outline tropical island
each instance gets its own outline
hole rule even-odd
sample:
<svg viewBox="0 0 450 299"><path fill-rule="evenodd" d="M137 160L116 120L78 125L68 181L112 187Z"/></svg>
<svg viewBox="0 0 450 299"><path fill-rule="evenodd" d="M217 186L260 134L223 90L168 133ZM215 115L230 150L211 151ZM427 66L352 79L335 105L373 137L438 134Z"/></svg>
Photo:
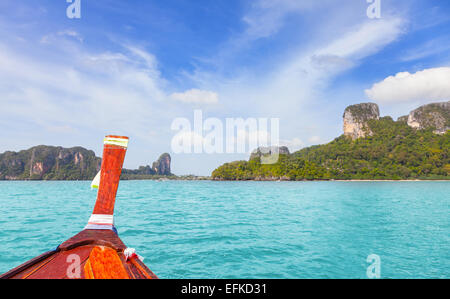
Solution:
<svg viewBox="0 0 450 299"><path fill-rule="evenodd" d="M347 107L343 115L344 127L344 134L327 144L308 147L291 154L286 147L275 148L279 155L278 163L270 164L265 164L260 161L273 152L274 148L260 148L253 152L248 161L238 161L224 164L212 172L212 180L291 180L295 181L302 180L427 180L450 180L450 101L422 106L395 121L390 116L380 117L379 106L373 103L366 103L354 105Z"/></svg>
<svg viewBox="0 0 450 299"><path fill-rule="evenodd" d="M79 147L67 148L42 145L18 152L8 151L0 155L0 180L92 180L100 169L101 163L101 159L95 155L94 151ZM171 158L169 154L164 153L150 166L142 166L135 170L127 169L123 169L121 179L128 180L135 179L172 179L176 177L171 173Z"/></svg>
<svg viewBox="0 0 450 299"><path fill-rule="evenodd" d="M213 171L211 177L201 177L193 175L177 176L171 173L171 156L167 153L162 154L152 165L141 166L137 169L123 169L121 180L209 180L250 180L263 181L284 180L288 181L311 180L450 180L450 101L425 105L394 121L390 116L380 117L379 106L373 103L365 103L353 105L346 108L343 117L343 134L327 144L311 146L290 154L288 147L266 148L259 148L253 151L248 161L237 161L224 164ZM41 145L17 152L8 151L0 155L0 180L92 180L101 167L101 159L92 151L81 147L67 148ZM262 161L276 151L280 156L275 164L266 164Z"/></svg>

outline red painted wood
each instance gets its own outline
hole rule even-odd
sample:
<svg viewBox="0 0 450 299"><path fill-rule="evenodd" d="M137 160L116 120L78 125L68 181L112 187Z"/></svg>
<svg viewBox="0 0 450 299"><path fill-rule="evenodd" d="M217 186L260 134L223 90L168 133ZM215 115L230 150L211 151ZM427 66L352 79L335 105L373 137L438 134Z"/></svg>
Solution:
<svg viewBox="0 0 450 299"><path fill-rule="evenodd" d="M113 215L116 195L118 187L123 164L126 152L126 148L118 146L105 144L103 154L101 170L101 176L98 194L96 204L94 208L93 214L104 214ZM109 137L129 138L126 137L116 136L106 136Z"/></svg>
<svg viewBox="0 0 450 299"><path fill-rule="evenodd" d="M80 258L80 268L81 279L85 278L84 271L84 265L92 249L96 246L105 246L111 248L117 252L128 273L131 278L140 279L150 278L157 279L157 276L139 260L135 259L131 261L125 262L124 250L126 246L120 239L116 233L111 230L97 230L87 229L82 231L59 246L56 250L45 253L23 264L0 276L0 278L39 279L58 279L67 278L67 270L70 265L67 258L72 254L77 254ZM126 152L126 148L120 146L110 145L104 145L100 184L96 204L94 208L94 214L104 214L113 215L115 200L123 164ZM106 137L127 138L120 136L108 136Z"/></svg>
<svg viewBox="0 0 450 299"><path fill-rule="evenodd" d="M92 230L88 229L82 231L68 240L61 244L58 248L62 251L68 251L79 246L92 244L110 247L114 249L119 252L124 251L127 247L121 240L117 234L111 230Z"/></svg>
<svg viewBox="0 0 450 299"><path fill-rule="evenodd" d="M59 246L58 250L34 259L0 276L0 278L33 279L60 279L67 278L67 270L70 265L67 258L72 254L77 254L80 258L80 268L81 279L85 279L84 269L84 265L92 249L96 246L106 246L115 250L118 254L127 272L131 278L140 279L146 279L148 278L155 279L159 278L143 263L138 258L131 261L125 262L125 257L123 251L126 247L117 235L111 231L107 230L84 230Z"/></svg>
<svg viewBox="0 0 450 299"><path fill-rule="evenodd" d="M56 251L50 251L43 254L34 258L23 264L5 273L0 275L0 279L19 279L24 276L33 271L40 266L48 261L53 256L59 252L59 250L54 250Z"/></svg>
<svg viewBox="0 0 450 299"><path fill-rule="evenodd" d="M59 253L49 262L44 266L31 275L25 278L30 279L40 279L44 278L47 279L61 279L67 276L67 271L73 261L69 259L70 255L75 254L79 256L80 262L80 266L88 258L91 251L95 246L82 246L70 251L63 251ZM80 273L80 279L83 272L82 267Z"/></svg>

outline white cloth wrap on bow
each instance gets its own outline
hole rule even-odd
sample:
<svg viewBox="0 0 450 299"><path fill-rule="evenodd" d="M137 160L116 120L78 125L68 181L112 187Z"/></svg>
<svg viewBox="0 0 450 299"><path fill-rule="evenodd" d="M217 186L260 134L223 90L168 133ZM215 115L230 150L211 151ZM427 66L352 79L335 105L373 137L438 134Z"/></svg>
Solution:
<svg viewBox="0 0 450 299"><path fill-rule="evenodd" d="M136 250L133 248L127 248L124 250L124 254L127 261L128 260L132 258L136 257L141 261L142 261L145 259L141 256L136 254Z"/></svg>

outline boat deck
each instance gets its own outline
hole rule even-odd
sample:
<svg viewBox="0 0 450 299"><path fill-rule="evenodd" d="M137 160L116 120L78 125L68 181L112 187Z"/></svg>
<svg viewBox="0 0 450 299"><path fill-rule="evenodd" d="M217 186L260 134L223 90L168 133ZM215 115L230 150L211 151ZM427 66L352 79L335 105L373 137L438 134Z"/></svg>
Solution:
<svg viewBox="0 0 450 299"><path fill-rule="evenodd" d="M116 251L129 277L133 279L157 279L157 276L149 269L137 258L126 261L124 250L127 248L114 231L110 230L91 230L87 229L82 231L59 246L56 250L47 252L19 266L0 276L0 278L15 279L63 279L76 278L83 279L87 278L84 269L85 265L89 258L91 252L95 247L100 246L110 248Z"/></svg>

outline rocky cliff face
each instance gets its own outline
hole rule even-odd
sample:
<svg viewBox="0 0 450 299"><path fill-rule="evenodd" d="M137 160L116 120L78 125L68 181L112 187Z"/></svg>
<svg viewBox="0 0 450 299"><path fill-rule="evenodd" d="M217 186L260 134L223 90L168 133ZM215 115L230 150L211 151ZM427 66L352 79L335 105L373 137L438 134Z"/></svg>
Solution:
<svg viewBox="0 0 450 299"><path fill-rule="evenodd" d="M18 152L14 152L10 151L0 154L0 180L90 180L94 178L101 166L101 158L95 156L95 152L80 147L68 148L48 146L37 146L32 148ZM157 161L153 163L153 167L147 166L142 166L138 169L133 170L123 169L122 174L141 175L171 175L171 156L165 152Z"/></svg>
<svg viewBox="0 0 450 299"><path fill-rule="evenodd" d="M450 130L450 101L446 102L434 103L422 106L417 109L412 111L409 115L407 120L408 126L418 129L423 129L432 128L436 134L444 134L448 130Z"/></svg>
<svg viewBox="0 0 450 299"><path fill-rule="evenodd" d="M367 124L368 120L374 119L378 120L380 116L379 108L377 104L373 103L363 103L350 106L346 108L343 116L344 124L344 135L350 137L354 140L359 138L368 136L373 135L369 128Z"/></svg>
<svg viewBox="0 0 450 299"><path fill-rule="evenodd" d="M46 146L38 146L30 149L18 152L6 152L0 155L0 179L14 180L25 179L65 180L80 180L93 178L100 168L101 163L101 159L95 156L94 152L85 149L81 147L69 148Z"/></svg>
<svg viewBox="0 0 450 299"><path fill-rule="evenodd" d="M122 169L123 178L127 179L134 178L138 178L144 176L154 176L152 175L168 176L172 175L171 170L171 156L167 153L163 153L157 161L153 162L152 167L148 166L141 166L137 169L133 170L129 169Z"/></svg>
<svg viewBox="0 0 450 299"><path fill-rule="evenodd" d="M152 167L156 175L171 175L171 156L167 153L165 153L161 155L158 160L153 163Z"/></svg>
<svg viewBox="0 0 450 299"><path fill-rule="evenodd" d="M260 147L255 150L251 153L250 160L252 160L256 158L260 158L264 156L268 156L272 154L273 153L284 154L289 155L290 153L288 147L284 146L279 147L275 146L271 146L273 147Z"/></svg>
<svg viewBox="0 0 450 299"><path fill-rule="evenodd" d="M399 117L398 118L397 120L398 122L407 123L408 119L409 116L407 115Z"/></svg>

